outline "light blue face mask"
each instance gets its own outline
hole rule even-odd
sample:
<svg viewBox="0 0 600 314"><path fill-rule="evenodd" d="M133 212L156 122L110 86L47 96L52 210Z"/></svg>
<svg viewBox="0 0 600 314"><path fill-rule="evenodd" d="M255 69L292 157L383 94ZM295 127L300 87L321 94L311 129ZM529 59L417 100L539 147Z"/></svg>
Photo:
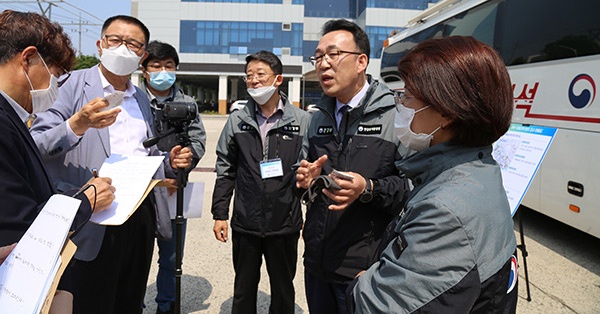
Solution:
<svg viewBox="0 0 600 314"><path fill-rule="evenodd" d="M157 72L149 72L150 76L150 86L155 89L159 91L165 91L169 89L174 84L176 79L176 75L174 71L163 71Z"/></svg>

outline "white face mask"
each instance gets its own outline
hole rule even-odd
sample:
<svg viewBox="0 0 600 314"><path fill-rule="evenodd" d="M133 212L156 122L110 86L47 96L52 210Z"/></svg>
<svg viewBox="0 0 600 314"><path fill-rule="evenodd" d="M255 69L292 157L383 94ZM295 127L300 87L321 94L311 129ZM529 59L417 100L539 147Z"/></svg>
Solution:
<svg viewBox="0 0 600 314"><path fill-rule="evenodd" d="M32 98L32 114L45 111L52 106L58 97L58 81L57 77L52 74L41 56L38 51L38 55L42 61L47 70L49 74L50 78L49 86L45 89L34 89L31 81L28 75L24 70L24 72L29 83L31 87L30 93Z"/></svg>
<svg viewBox="0 0 600 314"><path fill-rule="evenodd" d="M100 59L102 64L107 70L116 75L120 76L124 76L129 75L139 68L139 64L142 56L139 56L127 48L126 45L121 45L116 48L102 48L102 54Z"/></svg>
<svg viewBox="0 0 600 314"><path fill-rule="evenodd" d="M421 133L417 134L413 132L410 128L411 123L414 118L415 114L428 108L429 106L424 107L416 111L414 109L405 107L404 105L398 104L395 119L395 127L396 135L402 144L408 148L419 152L428 148L435 132L437 132L441 127L436 128L432 133L428 134Z"/></svg>
<svg viewBox="0 0 600 314"><path fill-rule="evenodd" d="M276 78L271 86L270 86L255 88L249 88L247 89L248 93L259 105L263 105L271 98L277 88L274 85L276 81Z"/></svg>

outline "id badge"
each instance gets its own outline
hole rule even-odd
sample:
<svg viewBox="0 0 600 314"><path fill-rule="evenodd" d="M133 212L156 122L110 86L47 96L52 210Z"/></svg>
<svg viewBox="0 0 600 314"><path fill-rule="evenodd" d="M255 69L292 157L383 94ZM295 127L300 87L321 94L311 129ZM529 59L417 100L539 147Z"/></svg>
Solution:
<svg viewBox="0 0 600 314"><path fill-rule="evenodd" d="M280 158L276 158L278 159L273 159L260 162L260 166L261 174L262 179L265 179L274 177L283 176L283 172L282 163Z"/></svg>

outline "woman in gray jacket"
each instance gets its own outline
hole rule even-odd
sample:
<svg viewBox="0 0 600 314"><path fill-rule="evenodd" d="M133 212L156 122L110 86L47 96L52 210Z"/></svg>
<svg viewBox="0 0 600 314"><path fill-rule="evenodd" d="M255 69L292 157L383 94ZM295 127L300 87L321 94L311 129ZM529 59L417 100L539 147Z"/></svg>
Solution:
<svg viewBox="0 0 600 314"><path fill-rule="evenodd" d="M397 136L404 145L417 152L398 163L399 169L413 181L414 188L404 209L390 229L390 240L380 256L380 260L359 276L353 289L354 303L348 305L357 313L515 313L517 299L516 278L516 245L509 205L503 185L500 168L492 157L492 144L509 129L511 117L513 97L509 76L502 60L492 48L470 37L456 37L430 39L414 47L399 63L398 69L406 89L398 102L395 124Z"/></svg>

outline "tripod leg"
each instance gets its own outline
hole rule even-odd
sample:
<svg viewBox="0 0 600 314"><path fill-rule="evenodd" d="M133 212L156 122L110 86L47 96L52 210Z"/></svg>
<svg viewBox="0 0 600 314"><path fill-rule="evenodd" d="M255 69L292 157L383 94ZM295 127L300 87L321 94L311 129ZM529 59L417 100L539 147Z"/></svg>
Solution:
<svg viewBox="0 0 600 314"><path fill-rule="evenodd" d="M176 231L174 236L176 237L176 249L175 272L176 289L175 300L175 314L181 314L181 286L182 268L183 246L183 225L184 221L183 214L183 205L184 195L183 191L186 184L186 175L184 169L178 169L177 202L175 224L176 222Z"/></svg>
<svg viewBox="0 0 600 314"><path fill-rule="evenodd" d="M527 301L531 301L530 286L528 274L527 261L528 251L527 253L525 242L522 219L521 210L517 210L517 218L519 226L520 240L521 244L517 245L517 247L521 252L523 259L523 264L525 275L526 288L527 294Z"/></svg>

